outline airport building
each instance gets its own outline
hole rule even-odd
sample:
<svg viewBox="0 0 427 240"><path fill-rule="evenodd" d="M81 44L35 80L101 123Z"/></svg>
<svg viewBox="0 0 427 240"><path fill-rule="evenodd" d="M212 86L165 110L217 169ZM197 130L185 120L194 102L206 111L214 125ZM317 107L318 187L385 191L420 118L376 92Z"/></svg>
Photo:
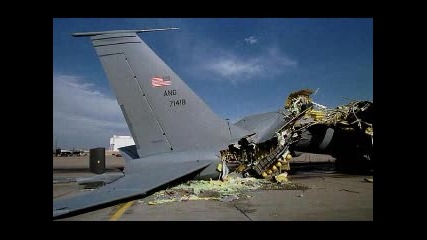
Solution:
<svg viewBox="0 0 427 240"><path fill-rule="evenodd" d="M114 136L110 138L110 146L109 150L114 151L118 151L118 147L119 148L135 144L133 138L130 136L122 136L112 135Z"/></svg>

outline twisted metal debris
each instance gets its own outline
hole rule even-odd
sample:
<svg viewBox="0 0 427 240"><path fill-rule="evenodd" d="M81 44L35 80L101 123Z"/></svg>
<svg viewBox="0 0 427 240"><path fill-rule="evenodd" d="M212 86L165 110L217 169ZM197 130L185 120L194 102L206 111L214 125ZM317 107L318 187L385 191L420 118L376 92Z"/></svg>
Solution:
<svg viewBox="0 0 427 240"><path fill-rule="evenodd" d="M224 163L230 165L240 165L236 168L236 172L241 173L245 176L251 176L272 179L276 176L290 170L289 164L295 153L293 148L294 144L302 140L302 133L308 129L314 129L317 125L326 128L331 128L345 135L354 136L355 141L360 141L362 147L358 151L369 160L372 156L373 140L373 103L369 101L353 101L345 105L340 106L334 109L330 109L320 104L313 102L310 96L313 92L311 89L304 89L290 94L284 105L284 109L278 110L285 120L285 124L277 131L275 136L267 141L255 144L252 140L250 136L239 141L238 144L231 145L228 149L221 151L221 157ZM370 146L366 146L366 135L370 138Z"/></svg>

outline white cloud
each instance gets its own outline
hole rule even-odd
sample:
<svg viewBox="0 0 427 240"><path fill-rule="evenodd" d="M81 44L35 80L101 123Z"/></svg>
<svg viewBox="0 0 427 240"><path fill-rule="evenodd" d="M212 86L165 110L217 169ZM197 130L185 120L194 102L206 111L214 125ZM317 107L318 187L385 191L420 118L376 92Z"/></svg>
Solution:
<svg viewBox="0 0 427 240"><path fill-rule="evenodd" d="M271 60L268 62L274 65L285 67L296 67L298 63L297 61L290 58L282 54L279 48L275 47L271 47L267 49L267 56L265 56Z"/></svg>
<svg viewBox="0 0 427 240"><path fill-rule="evenodd" d="M281 74L298 66L298 62L294 59L284 54L272 38L261 41L256 36L250 36L237 40L231 47L229 41L221 41L222 39L216 38L207 33L203 30L193 31L195 27L187 21L178 20L180 28L179 33L168 36L166 46L162 46L156 49L157 45L150 46L176 73L188 81L202 79L205 81L227 81L235 84L240 82L256 80L261 81L271 79ZM170 19L167 19L158 25L171 25ZM161 47L165 49L163 56L159 50Z"/></svg>
<svg viewBox="0 0 427 240"><path fill-rule="evenodd" d="M225 57L220 58L217 62L212 62L207 64L206 67L209 70L225 78L230 79L234 81L238 81L240 79L244 79L242 80L248 79L256 75L261 72L263 67L256 59L245 61L233 56Z"/></svg>
<svg viewBox="0 0 427 240"><path fill-rule="evenodd" d="M74 147L79 148L108 147L109 143L109 138L113 135L129 135L129 131L117 102L114 98L109 97L96 90L94 84L82 82L84 80L76 76L60 75L53 75L53 127L54 141L58 141L58 147L66 148L70 148Z"/></svg>
<svg viewBox="0 0 427 240"><path fill-rule="evenodd" d="M244 39L246 43L250 45L255 44L258 42L258 39L253 36L248 37L250 38L246 38Z"/></svg>
<svg viewBox="0 0 427 240"><path fill-rule="evenodd" d="M235 82L253 79L265 79L284 72L289 69L297 67L298 62L282 54L280 50L276 47L271 47L265 49L262 53L254 56L249 56L241 57L236 54L219 50L220 55L216 57L207 57L205 56L203 60L205 61L204 68L205 69L225 80L229 80L235 83Z"/></svg>

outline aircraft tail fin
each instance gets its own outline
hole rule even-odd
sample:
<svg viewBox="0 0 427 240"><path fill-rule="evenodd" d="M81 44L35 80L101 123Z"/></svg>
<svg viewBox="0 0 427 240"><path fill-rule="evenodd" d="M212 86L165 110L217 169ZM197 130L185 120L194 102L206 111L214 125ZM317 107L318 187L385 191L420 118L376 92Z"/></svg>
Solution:
<svg viewBox="0 0 427 240"><path fill-rule="evenodd" d="M226 121L218 117L181 79L160 57L155 54L137 34L139 32L154 31L146 28L146 30L125 30L101 32L77 33L72 35L78 37L89 36L112 87L134 140L139 156L143 157L161 153L172 152L223 144L236 137L245 134L244 130L236 129L230 130ZM174 29L153 29L156 31Z"/></svg>

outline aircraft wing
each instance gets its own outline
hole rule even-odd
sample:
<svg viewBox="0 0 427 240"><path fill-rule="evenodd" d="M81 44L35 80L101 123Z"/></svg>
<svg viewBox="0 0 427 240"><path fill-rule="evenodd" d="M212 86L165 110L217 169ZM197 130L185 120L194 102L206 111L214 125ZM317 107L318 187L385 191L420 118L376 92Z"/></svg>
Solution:
<svg viewBox="0 0 427 240"><path fill-rule="evenodd" d="M153 161L147 161L141 171L130 174L125 174L125 176L114 182L89 192L84 192L69 198L54 200L53 203L53 217L56 217L80 210L93 207L104 204L110 203L115 201L132 197L144 194L151 190L177 179L207 167L212 162L208 161L198 161L181 162L177 162L173 163L169 162L165 162L157 163Z"/></svg>

